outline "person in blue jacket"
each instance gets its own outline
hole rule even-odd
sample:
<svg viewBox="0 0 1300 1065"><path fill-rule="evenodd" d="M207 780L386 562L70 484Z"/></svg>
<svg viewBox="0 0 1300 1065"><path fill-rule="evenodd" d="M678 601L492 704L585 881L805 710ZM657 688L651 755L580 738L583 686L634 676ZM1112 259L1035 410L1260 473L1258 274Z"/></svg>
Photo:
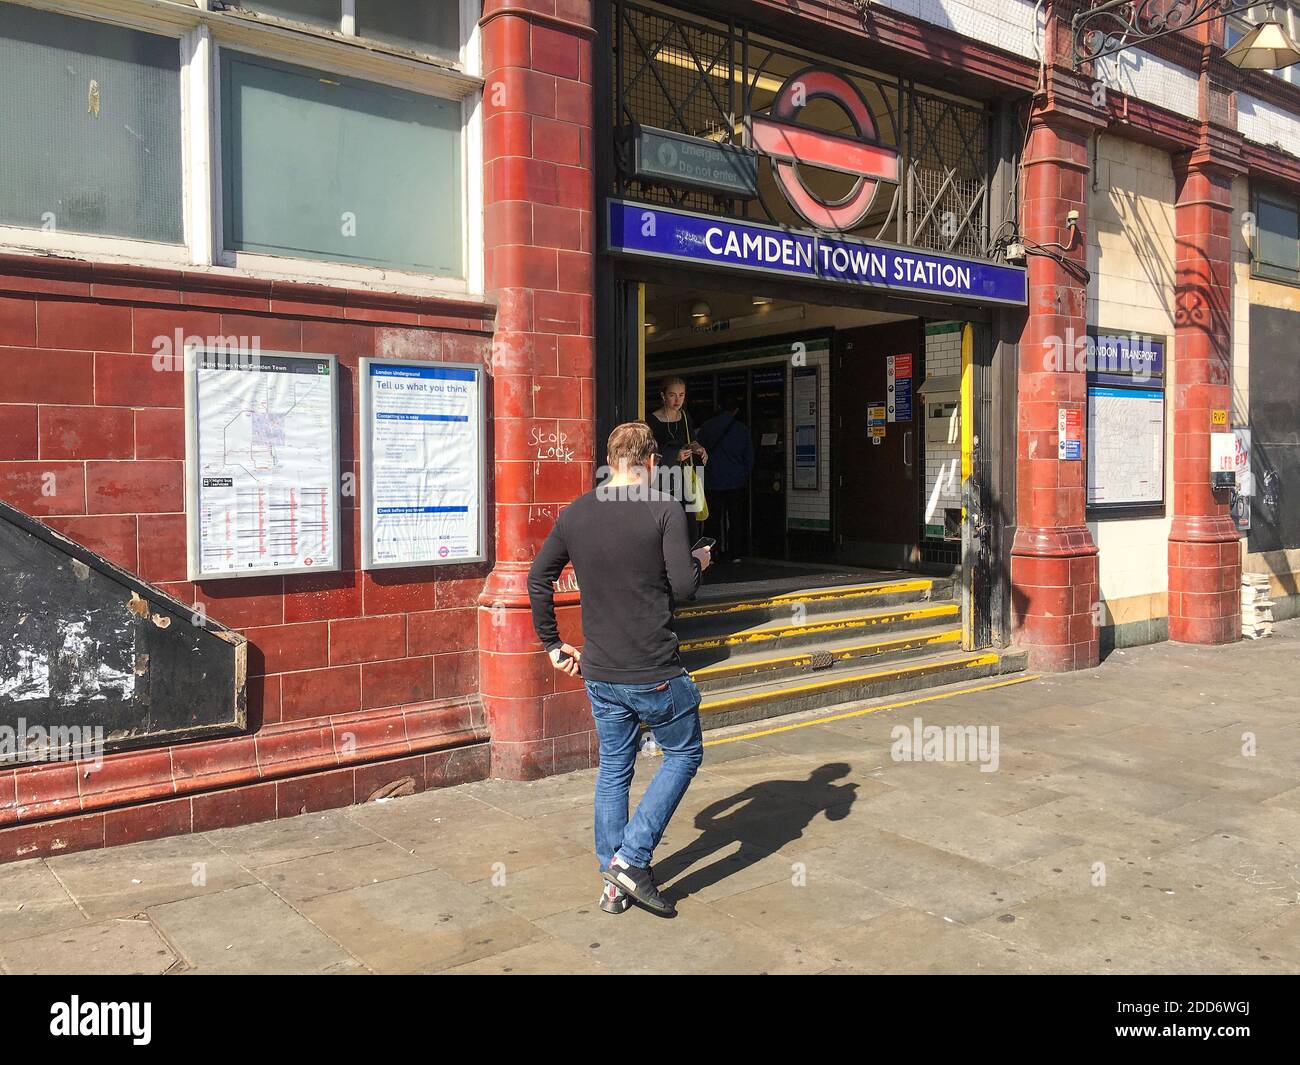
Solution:
<svg viewBox="0 0 1300 1065"><path fill-rule="evenodd" d="M738 562L748 548L747 534L748 481L755 462L751 431L739 418L741 399L735 394L724 397L720 412L700 427L698 438L709 456L705 486L710 515L703 530L719 542L712 556L718 561Z"/></svg>

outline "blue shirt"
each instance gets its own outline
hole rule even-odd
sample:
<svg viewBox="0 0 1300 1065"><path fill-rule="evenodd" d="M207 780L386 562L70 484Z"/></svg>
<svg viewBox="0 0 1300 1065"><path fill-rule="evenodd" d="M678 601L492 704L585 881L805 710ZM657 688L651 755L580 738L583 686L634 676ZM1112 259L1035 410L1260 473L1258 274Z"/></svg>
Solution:
<svg viewBox="0 0 1300 1065"><path fill-rule="evenodd" d="M749 429L731 414L724 412L713 417L702 426L698 434L698 439L708 452L708 460L705 470L705 489L732 490L744 487L754 464L753 445Z"/></svg>

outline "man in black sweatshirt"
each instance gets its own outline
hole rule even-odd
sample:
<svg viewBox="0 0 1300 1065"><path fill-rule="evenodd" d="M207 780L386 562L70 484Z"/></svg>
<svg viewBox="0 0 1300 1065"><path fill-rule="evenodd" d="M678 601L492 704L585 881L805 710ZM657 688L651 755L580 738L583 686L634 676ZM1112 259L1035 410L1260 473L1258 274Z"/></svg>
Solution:
<svg viewBox="0 0 1300 1065"><path fill-rule="evenodd" d="M595 796L595 840L598 863L607 886L600 905L606 912L619 913L628 907L627 894L661 916L675 916L675 908L659 893L650 869L652 853L702 760L703 749L699 716L700 693L680 663L672 620L674 604L693 598L711 558L708 548L691 551L685 512L679 502L651 488L658 452L654 434L644 422L620 424L608 438L606 474L600 486L564 508L530 569L528 584L535 630L555 669L572 676L583 675L598 733L600 757ZM580 651L560 639L554 609L554 582L571 561L581 593L584 648ZM664 760L629 822L628 801L642 723L652 731Z"/></svg>

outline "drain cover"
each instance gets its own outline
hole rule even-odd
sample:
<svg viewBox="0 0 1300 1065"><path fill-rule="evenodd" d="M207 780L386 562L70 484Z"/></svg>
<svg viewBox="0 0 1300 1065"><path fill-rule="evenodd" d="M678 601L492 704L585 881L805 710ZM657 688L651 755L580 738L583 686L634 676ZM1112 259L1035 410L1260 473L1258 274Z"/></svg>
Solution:
<svg viewBox="0 0 1300 1065"><path fill-rule="evenodd" d="M813 653L810 663L810 669L815 670L823 670L829 668L834 664L834 660L833 655L829 652L823 651Z"/></svg>

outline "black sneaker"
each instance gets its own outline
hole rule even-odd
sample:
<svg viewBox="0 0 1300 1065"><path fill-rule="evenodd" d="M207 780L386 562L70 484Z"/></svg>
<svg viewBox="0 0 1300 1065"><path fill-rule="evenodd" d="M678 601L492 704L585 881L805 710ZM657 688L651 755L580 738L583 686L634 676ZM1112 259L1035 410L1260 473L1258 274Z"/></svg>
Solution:
<svg viewBox="0 0 1300 1065"><path fill-rule="evenodd" d="M615 915L624 913L632 904L632 897L618 888L611 883L607 883L604 887L600 902L600 909L604 912Z"/></svg>
<svg viewBox="0 0 1300 1065"><path fill-rule="evenodd" d="M632 867L616 856L607 869L601 873L606 882L624 891L644 907L659 916L666 917L675 917L677 912L674 906L660 894L650 869Z"/></svg>

